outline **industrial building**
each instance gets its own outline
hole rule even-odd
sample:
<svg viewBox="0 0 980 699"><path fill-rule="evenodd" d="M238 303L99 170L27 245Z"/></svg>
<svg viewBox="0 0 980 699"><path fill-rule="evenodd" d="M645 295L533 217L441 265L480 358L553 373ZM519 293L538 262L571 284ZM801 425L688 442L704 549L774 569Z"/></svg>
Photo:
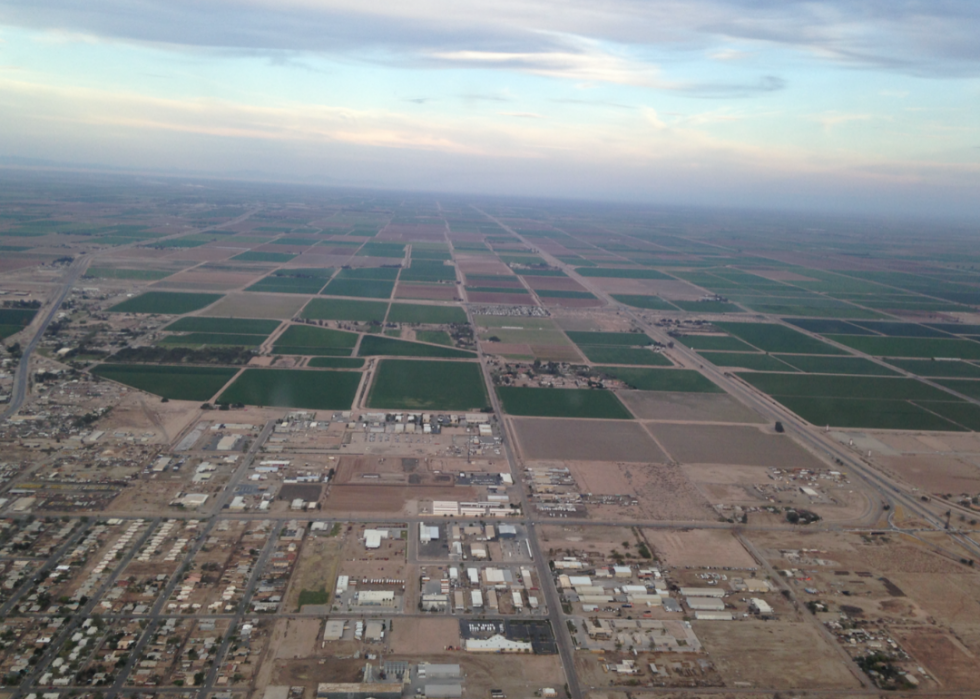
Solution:
<svg viewBox="0 0 980 699"><path fill-rule="evenodd" d="M439 539L439 526L429 526L424 523L419 523L419 529L420 543L426 544Z"/></svg>
<svg viewBox="0 0 980 699"><path fill-rule="evenodd" d="M500 634L496 634L486 639L465 639L465 649L470 652L513 653L532 653L532 644L528 642L513 641Z"/></svg>
<svg viewBox="0 0 980 699"><path fill-rule="evenodd" d="M358 591L355 595L355 604L362 606L374 606L395 607L395 593L392 591L366 591Z"/></svg>

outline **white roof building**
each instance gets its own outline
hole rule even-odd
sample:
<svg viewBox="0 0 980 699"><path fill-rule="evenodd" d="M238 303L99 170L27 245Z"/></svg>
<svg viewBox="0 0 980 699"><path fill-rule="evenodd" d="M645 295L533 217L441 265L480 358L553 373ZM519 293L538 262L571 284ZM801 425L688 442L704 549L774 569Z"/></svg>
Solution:
<svg viewBox="0 0 980 699"><path fill-rule="evenodd" d="M530 653L532 650L532 644L528 642L513 641L508 639L502 635L498 634L486 639L466 639L464 647L469 652L521 653Z"/></svg>

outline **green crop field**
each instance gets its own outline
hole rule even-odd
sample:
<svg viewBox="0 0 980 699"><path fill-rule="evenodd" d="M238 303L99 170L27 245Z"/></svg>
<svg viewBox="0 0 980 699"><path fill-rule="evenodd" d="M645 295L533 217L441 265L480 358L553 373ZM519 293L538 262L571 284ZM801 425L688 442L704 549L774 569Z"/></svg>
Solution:
<svg viewBox="0 0 980 699"><path fill-rule="evenodd" d="M972 431L980 431L980 406L971 403L961 402L930 402L921 402L921 407L925 408Z"/></svg>
<svg viewBox="0 0 980 699"><path fill-rule="evenodd" d="M904 400L871 398L865 399L825 397L775 396L777 400L789 409L813 425L873 429L888 429L962 431L960 427L930 412L931 408L926 408ZM950 404L927 402L923 406L946 406Z"/></svg>
<svg viewBox="0 0 980 699"><path fill-rule="evenodd" d="M119 279L134 280L153 281L162 279L174 273L170 271L154 270L145 270L114 268L101 268L95 267L87 270L84 276L86 278Z"/></svg>
<svg viewBox="0 0 980 699"><path fill-rule="evenodd" d="M655 366L672 366L671 362L663 355L647 349L616 346L590 345L577 345L584 355L592 362L598 364L617 364Z"/></svg>
<svg viewBox="0 0 980 699"><path fill-rule="evenodd" d="M728 303L719 301L678 301L671 302L676 306L685 311L696 313L744 313L743 309L732 303Z"/></svg>
<svg viewBox="0 0 980 699"><path fill-rule="evenodd" d="M152 291L126 300L110 308L108 312L118 312L157 314L169 314L180 315L201 309L221 299L223 295L204 293L187 293Z"/></svg>
<svg viewBox="0 0 980 699"><path fill-rule="evenodd" d="M397 267L367 267L363 268L359 268L341 269L337 275L337 279L350 280L375 280L394 281L401 270Z"/></svg>
<svg viewBox="0 0 980 699"><path fill-rule="evenodd" d="M739 375L743 380L771 396L828 397L855 399L933 400L943 401L950 400L950 394L914 379L865 376L847 376L833 377L824 375L744 373Z"/></svg>
<svg viewBox="0 0 980 699"><path fill-rule="evenodd" d="M874 335L871 331L848 322L841 320L832 319L806 318L784 318L786 322L807 331L824 335L833 334L858 335Z"/></svg>
<svg viewBox="0 0 980 699"><path fill-rule="evenodd" d="M940 385L944 386L964 395L974 399L980 399L980 381L973 380L951 379L940 379L935 382ZM946 400L955 400L954 396L947 396Z"/></svg>
<svg viewBox="0 0 980 699"><path fill-rule="evenodd" d="M632 419L632 415L611 391L587 389L570 389L534 388L499 386L497 392L505 411L510 415L523 416L616 419Z"/></svg>
<svg viewBox="0 0 980 699"><path fill-rule="evenodd" d="M238 372L235 368L221 368L176 366L101 364L92 369L93 374L151 393L173 400L207 401Z"/></svg>
<svg viewBox="0 0 980 699"><path fill-rule="evenodd" d="M891 337L949 338L948 334L937 329L916 323L906 322L872 321L855 321L854 324L869 330Z"/></svg>
<svg viewBox="0 0 980 699"><path fill-rule="evenodd" d="M279 350L280 345L286 347L301 347L331 349L344 349L348 355L357 342L358 334L330 329L326 329L308 325L291 325L277 338L274 349Z"/></svg>
<svg viewBox="0 0 980 699"><path fill-rule="evenodd" d="M391 281L368 279L342 279L338 276L323 289L321 293L325 295L352 297L386 299L390 298L395 283Z"/></svg>
<svg viewBox="0 0 980 699"><path fill-rule="evenodd" d="M653 339L643 333L607 332L568 331L567 335L576 345L597 345L627 347L644 347L654 343Z"/></svg>
<svg viewBox="0 0 980 699"><path fill-rule="evenodd" d="M310 275L288 275L276 273L265 277L244 289L250 292L286 293L314 295L318 293L327 282L327 278Z"/></svg>
<svg viewBox="0 0 980 699"><path fill-rule="evenodd" d="M734 337L717 335L686 335L674 338L679 342L686 346L699 351L703 350L714 351L739 352L754 352L755 348Z"/></svg>
<svg viewBox="0 0 980 699"><path fill-rule="evenodd" d="M723 322L713 324L718 327L766 352L835 355L845 354L844 351L784 326L775 324L761 323L746 323Z"/></svg>
<svg viewBox="0 0 980 699"><path fill-rule="evenodd" d="M407 341L374 335L365 335L362 339L358 352L359 357L374 356L427 357L446 358L462 358L469 359L477 357L475 353L453 348Z"/></svg>
<svg viewBox="0 0 980 699"><path fill-rule="evenodd" d="M232 261L249 262L263 262L282 263L287 262L296 257L296 254L272 252L248 251L230 258Z"/></svg>
<svg viewBox="0 0 980 699"><path fill-rule="evenodd" d="M923 360L919 359L889 359L888 363L898 368L923 377L948 378L975 378L980 379L980 366L962 361L938 361L927 359Z"/></svg>
<svg viewBox="0 0 980 699"><path fill-rule="evenodd" d="M393 303L387 318L388 322L429 324L467 323L466 312L460 307L456 306L441 306L433 305Z"/></svg>
<svg viewBox="0 0 980 699"><path fill-rule="evenodd" d="M335 357L312 357L306 365L312 368L351 369L362 369L366 360L357 358Z"/></svg>
<svg viewBox="0 0 980 699"><path fill-rule="evenodd" d="M347 410L351 408L362 374L358 372L344 371L320 371L273 369L248 369L217 398L218 403L241 403L249 405L285 407L321 410Z"/></svg>
<svg viewBox="0 0 980 699"><path fill-rule="evenodd" d="M0 308L0 324L7 325L25 327L30 324L38 311L34 309Z"/></svg>
<svg viewBox="0 0 980 699"><path fill-rule="evenodd" d="M162 339L159 344L164 345L194 347L210 345L239 346L252 348L259 347L268 335L195 332L186 334L176 335L170 335Z"/></svg>
<svg viewBox="0 0 980 699"><path fill-rule="evenodd" d="M388 309L387 302L313 298L300 313L300 317L310 319L347 321L382 322Z"/></svg>
<svg viewBox="0 0 980 699"><path fill-rule="evenodd" d="M899 338L893 337L828 335L829 338L866 354L874 356L916 358L930 359L934 357L941 358L980 359L980 343L964 339L918 338Z"/></svg>
<svg viewBox="0 0 980 699"><path fill-rule="evenodd" d="M387 257L396 258L402 258L405 254L405 244L401 243L387 242L372 242L365 243L361 249L355 255L360 256Z"/></svg>
<svg viewBox="0 0 980 699"><path fill-rule="evenodd" d="M698 351L704 358L719 367L729 367L746 369L756 371L779 372L796 372L795 368L781 361L772 355L750 352L732 352Z"/></svg>
<svg viewBox="0 0 980 699"><path fill-rule="evenodd" d="M630 388L651 391L714 393L724 392L720 388L697 371L682 369L651 369L597 366L596 370L607 376L620 380L627 384Z"/></svg>
<svg viewBox="0 0 980 699"><path fill-rule="evenodd" d="M621 303L637 308L656 310L667 310L672 311L677 308L671 303L657 296L647 295L625 295L613 294L612 298Z"/></svg>
<svg viewBox="0 0 980 699"><path fill-rule="evenodd" d="M438 330L419 330L415 334L418 341L427 343L436 344L452 347L453 343L452 337L446 331Z"/></svg>
<svg viewBox="0 0 980 699"><path fill-rule="evenodd" d="M524 276L560 277L564 277L568 276L560 269L553 269L536 268L532 269L527 269L517 270L517 274Z"/></svg>
<svg viewBox="0 0 980 699"><path fill-rule="evenodd" d="M413 282L431 282L456 281L456 268L451 265L446 265L439 261L414 260L409 268L402 271L400 278L402 281Z"/></svg>
<svg viewBox="0 0 980 699"><path fill-rule="evenodd" d="M671 280L675 278L658 271L650 269L617 269L598 267L580 267L574 270L583 277L633 279Z"/></svg>
<svg viewBox="0 0 980 699"><path fill-rule="evenodd" d="M863 375L876 376L894 376L899 374L893 370L863 358L855 357L820 356L808 355L774 355L780 360L807 373Z"/></svg>
<svg viewBox="0 0 980 699"><path fill-rule="evenodd" d="M380 362L367 401L368 407L375 408L420 410L424 409L461 411L468 410L481 410L490 405L479 363L399 360L385 359Z"/></svg>
<svg viewBox="0 0 980 699"><path fill-rule="evenodd" d="M162 329L169 332L199 332L262 335L267 336L279 327L281 321L259 319L192 316L181 318Z"/></svg>

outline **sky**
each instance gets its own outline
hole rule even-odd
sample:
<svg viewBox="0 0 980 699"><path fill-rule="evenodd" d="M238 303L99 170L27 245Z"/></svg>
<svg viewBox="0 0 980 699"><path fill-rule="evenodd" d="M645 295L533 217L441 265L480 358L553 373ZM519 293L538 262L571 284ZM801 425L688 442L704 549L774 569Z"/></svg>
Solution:
<svg viewBox="0 0 980 699"><path fill-rule="evenodd" d="M875 213L923 217L980 217L980 1L966 0L417 0L0 0L0 159L29 158L73 165L339 185L672 204Z"/></svg>

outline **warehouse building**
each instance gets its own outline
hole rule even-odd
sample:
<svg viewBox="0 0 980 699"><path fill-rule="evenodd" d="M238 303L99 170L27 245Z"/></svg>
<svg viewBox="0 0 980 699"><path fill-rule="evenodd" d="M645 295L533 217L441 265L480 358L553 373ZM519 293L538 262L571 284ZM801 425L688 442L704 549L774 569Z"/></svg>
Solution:
<svg viewBox="0 0 980 699"><path fill-rule="evenodd" d="M317 699L401 699L403 688L402 683L319 683L317 689Z"/></svg>

